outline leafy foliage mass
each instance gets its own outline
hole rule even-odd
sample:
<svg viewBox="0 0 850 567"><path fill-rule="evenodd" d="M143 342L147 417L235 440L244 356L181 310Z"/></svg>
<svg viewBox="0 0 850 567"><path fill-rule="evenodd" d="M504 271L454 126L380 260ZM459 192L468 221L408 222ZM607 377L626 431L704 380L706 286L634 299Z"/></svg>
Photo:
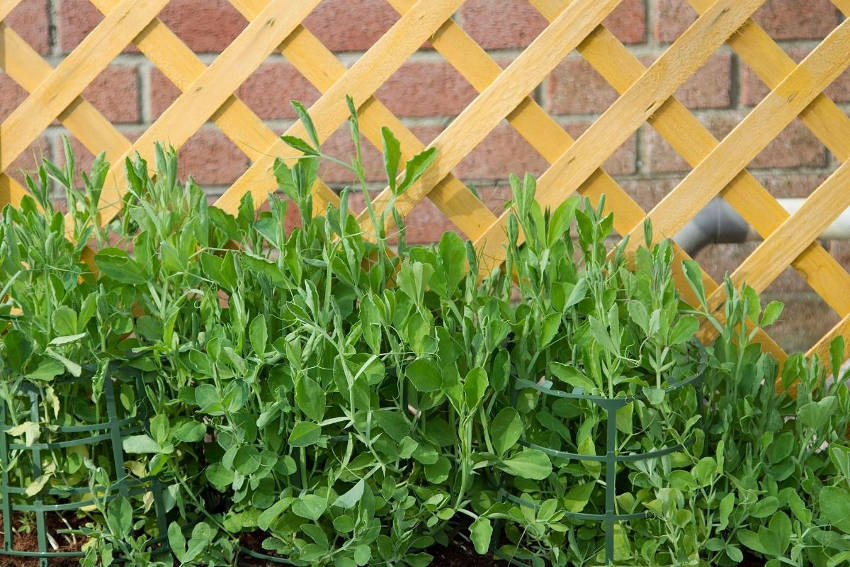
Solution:
<svg viewBox="0 0 850 567"><path fill-rule="evenodd" d="M433 546L468 538L476 550L533 565L586 565L604 562L604 524L565 514L605 512L604 468L600 462L562 459L546 449L592 456L605 454L606 415L591 401L540 395L540 389L633 399L617 413L617 452L640 453L680 444L682 449L658 458L618 464L616 513L648 512L648 516L614 525L617 562L645 565L733 565L749 552L777 564L833 566L850 562L850 447L846 444L850 399L840 370L845 345L836 341L828 364L794 355L781 367L752 340L757 329L775 322L782 305L762 307L755 291L727 286L730 299L722 315L710 314L696 264L682 266L699 304L684 304L672 283L673 251L669 242L644 242L630 268L621 246L608 249L613 217L575 197L546 212L534 200L534 179L514 180L506 268L479 281L477 256L470 244L449 231L433 246L408 246L392 201L379 216L369 199L358 151L351 164L360 181L372 229L364 232L349 209L354 193L343 191L340 205L314 214L310 191L322 154L308 115L296 104L310 140L286 139L303 157L274 165L280 192L258 216L249 193L234 216L211 206L195 183L177 181L175 152L159 150L153 172L141 158L127 164L128 190L121 217L101 230L97 213L107 165L99 158L77 191L72 156L64 169L46 161L19 208L5 207L0 232L0 315L4 320L0 364L10 437L27 444L52 439L51 427L103 420L103 369L111 362L143 372L145 391L119 388L122 411L131 416L144 404L154 411L146 431L123 439L126 470L108 474L109 450L49 452L40 477L23 456L9 462L10 481L28 488L23 498L124 475L161 475L170 523L166 536L179 565L235 565L244 546L301 565L428 565ZM118 497L85 512L86 565L123 556L138 564L171 564L146 546L156 533L149 496ZM384 162L394 202L424 173L434 156L427 151L402 164L398 141L384 129ZM50 420L34 424L18 391L26 383L38 388ZM68 219L49 200L51 179L67 188ZM719 336L706 351L694 338L701 324ZM287 207L297 207L302 226L285 232ZM69 387L62 379L80 375L83 365L95 369L93 377ZM701 387L670 388L702 372ZM351 112L352 137L359 142L356 116ZM785 394L773 387L778 374Z"/></svg>

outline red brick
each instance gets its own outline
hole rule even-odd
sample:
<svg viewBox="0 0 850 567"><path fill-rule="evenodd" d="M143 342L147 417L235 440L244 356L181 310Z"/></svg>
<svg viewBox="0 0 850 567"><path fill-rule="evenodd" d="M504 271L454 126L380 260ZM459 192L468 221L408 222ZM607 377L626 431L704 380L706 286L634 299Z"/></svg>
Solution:
<svg viewBox="0 0 850 567"><path fill-rule="evenodd" d="M742 61L741 65L740 94L741 104L748 106L755 106L769 93L769 89L752 69L749 65ZM796 62L799 63L807 55L810 50L809 48L792 47L784 51Z"/></svg>
<svg viewBox="0 0 850 567"><path fill-rule="evenodd" d="M171 0L160 14L160 19L195 52L221 52L237 37L247 24L246 20L242 16L227 0Z"/></svg>
<svg viewBox="0 0 850 567"><path fill-rule="evenodd" d="M824 38L838 23L838 9L828 0L808 0L804 2L797 0L768 0L756 12L753 17L754 21L761 25L774 40L809 39Z"/></svg>
<svg viewBox="0 0 850 567"><path fill-rule="evenodd" d="M636 136L633 134L618 148L606 160L603 165L603 169L609 174L614 176L619 175L627 175L635 172L636 164ZM589 122L579 122L566 125L565 128L573 138L577 138L593 123Z"/></svg>
<svg viewBox="0 0 850 567"><path fill-rule="evenodd" d="M180 94L180 90L157 68L151 68L149 76L149 93L146 95L149 97L151 116L151 120L156 120Z"/></svg>
<svg viewBox="0 0 850 567"><path fill-rule="evenodd" d="M728 243L710 244L694 255L694 259L698 262L704 271L717 281L722 281L725 274L732 274L737 267L755 250L759 243L754 241L742 243Z"/></svg>
<svg viewBox="0 0 850 567"><path fill-rule="evenodd" d="M32 47L40 54L47 54L49 50L49 33L48 0L22 0L5 18L4 22L16 32Z"/></svg>
<svg viewBox="0 0 850 567"><path fill-rule="evenodd" d="M648 126L643 130L642 161L646 171L651 174L674 172L685 172L691 169L685 161L654 128Z"/></svg>
<svg viewBox="0 0 850 567"><path fill-rule="evenodd" d="M315 10L304 20L304 26L318 37L327 48L337 52L354 51L366 51L397 21L398 15L385 0L361 0L354 2L347 0L323 0Z"/></svg>
<svg viewBox="0 0 850 567"><path fill-rule="evenodd" d="M60 49L64 52L69 52L79 44L100 22L103 18L102 14L94 7L89 0L59 0L57 11L57 36Z"/></svg>
<svg viewBox="0 0 850 567"><path fill-rule="evenodd" d="M683 104L692 109L699 108L723 108L731 106L731 55L727 53L716 53L709 58L705 64L676 91L676 96Z"/></svg>
<svg viewBox="0 0 850 567"><path fill-rule="evenodd" d="M17 181L24 187L26 187L24 180L26 173L35 178L35 171L44 158L51 159L50 142L46 135L42 135L25 149L10 165L6 172L11 177Z"/></svg>
<svg viewBox="0 0 850 567"><path fill-rule="evenodd" d="M377 96L391 111L399 116L416 117L439 116L453 116L461 112L477 93L469 83L448 63L441 61L412 61L406 63L387 80L377 92Z"/></svg>
<svg viewBox="0 0 850 567"><path fill-rule="evenodd" d="M799 119L795 119L754 159L751 165L752 168L765 168L782 167L791 168L803 166L814 167L824 167L826 163L826 152L824 147L820 142Z"/></svg>
<svg viewBox="0 0 850 567"><path fill-rule="evenodd" d="M546 19L526 0L468 0L459 12L463 28L485 49L499 49L525 47L530 44L546 26Z"/></svg>
<svg viewBox="0 0 850 567"><path fill-rule="evenodd" d="M690 6L686 0L655 0L655 19L654 34L656 41L667 43L673 42L697 17L696 11Z"/></svg>
<svg viewBox="0 0 850 567"><path fill-rule="evenodd" d="M27 97L27 92L6 74L0 71L0 123L7 118Z"/></svg>
<svg viewBox="0 0 850 567"><path fill-rule="evenodd" d="M228 185L232 183L246 170L250 163L249 159L222 133L213 128L203 128L189 139L179 150L179 171L182 178L192 176L199 185Z"/></svg>
<svg viewBox="0 0 850 567"><path fill-rule="evenodd" d="M644 41L646 32L646 21L643 0L623 0L602 23L621 41L628 44L640 43Z"/></svg>
<svg viewBox="0 0 850 567"><path fill-rule="evenodd" d="M681 181L682 177L658 177L634 179L626 179L620 180L620 185L627 192L638 205L646 211L650 210L655 206Z"/></svg>
<svg viewBox="0 0 850 567"><path fill-rule="evenodd" d="M320 94L291 64L280 62L263 63L236 92L238 96L263 119L271 119L292 118L296 116L289 101L296 100L308 107L318 99Z"/></svg>
<svg viewBox="0 0 850 567"><path fill-rule="evenodd" d="M828 176L826 172L818 174L812 173L799 173L791 171L785 171L781 173L775 173L755 172L754 175L771 194L777 198L797 198L806 197L812 193Z"/></svg>
<svg viewBox="0 0 850 567"><path fill-rule="evenodd" d="M599 113L607 109L617 98L617 93L583 58L571 57L558 65L549 77L546 89L547 98L546 107L549 111L558 114L580 114Z"/></svg>
<svg viewBox="0 0 850 567"><path fill-rule="evenodd" d="M140 121L139 96L138 73L136 67L117 65L106 67L89 85L83 92L83 97L93 104L108 120L114 123L131 123Z"/></svg>
<svg viewBox="0 0 850 567"><path fill-rule="evenodd" d="M526 172L538 176L548 167L546 161L509 124L503 122L499 125L458 164L454 173L462 179L507 179L511 173L522 177Z"/></svg>

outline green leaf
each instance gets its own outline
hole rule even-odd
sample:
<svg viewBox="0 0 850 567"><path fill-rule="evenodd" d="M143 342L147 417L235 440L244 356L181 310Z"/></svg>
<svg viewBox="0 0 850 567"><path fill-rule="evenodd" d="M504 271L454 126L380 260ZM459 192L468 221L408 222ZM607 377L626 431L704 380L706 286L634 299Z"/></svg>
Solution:
<svg viewBox="0 0 850 567"><path fill-rule="evenodd" d="M230 486L234 479L234 472L225 468L222 464L217 462L210 465L205 469L205 477L218 491L223 491Z"/></svg>
<svg viewBox="0 0 850 567"><path fill-rule="evenodd" d="M692 260L683 260L683 266L686 277L691 287L700 301L701 305L706 306L706 299L701 270L698 263Z"/></svg>
<svg viewBox="0 0 850 567"><path fill-rule="evenodd" d="M581 388L586 394L595 390L595 385L592 381L574 366L564 364L556 362L552 362L549 367L551 373L564 382L576 388Z"/></svg>
<svg viewBox="0 0 850 567"><path fill-rule="evenodd" d="M504 407L496 416L492 421L490 425L490 433L495 451L500 458L511 449L513 448L522 435L523 429L523 423L518 411L511 407Z"/></svg>
<svg viewBox="0 0 850 567"><path fill-rule="evenodd" d="M68 372L75 377L79 377L82 372L82 367L75 362L49 348L45 349L45 354L63 364L63 365Z"/></svg>
<svg viewBox="0 0 850 567"><path fill-rule="evenodd" d="M360 479L353 487L343 494L337 497L333 503L333 505L345 509L349 509L355 506L359 502L363 495L365 487L364 479Z"/></svg>
<svg viewBox="0 0 850 567"><path fill-rule="evenodd" d="M407 367L405 373L407 377L418 391L427 393L439 390L442 385L442 377L439 368L433 359L419 358L410 363Z"/></svg>
<svg viewBox="0 0 850 567"><path fill-rule="evenodd" d="M135 454L160 453L160 446L151 437L146 434L142 434L140 435L133 435L124 438L122 443L123 449L126 453Z"/></svg>
<svg viewBox="0 0 850 567"><path fill-rule="evenodd" d="M289 497L278 501L262 512L257 519L257 526L262 530L267 531L273 522L291 505L292 501Z"/></svg>
<svg viewBox="0 0 850 567"><path fill-rule="evenodd" d="M721 500L718 509L718 514L720 522L720 530L724 530L728 524L728 520L730 515L733 510L735 501L735 494L731 492L725 495Z"/></svg>
<svg viewBox="0 0 850 567"><path fill-rule="evenodd" d="M661 404L664 400L666 394L664 388L658 388L643 386L642 391L647 400L653 405L657 405Z"/></svg>
<svg viewBox="0 0 850 567"><path fill-rule="evenodd" d="M134 285L148 283L149 276L144 269L137 262L130 258L126 251L118 248L110 247L100 250L95 256L95 262L101 273L121 283L134 284Z"/></svg>
<svg viewBox="0 0 850 567"><path fill-rule="evenodd" d="M792 528L791 521L784 512L778 511L772 516L767 529L760 527L758 531L758 536L761 543L767 554L779 557L784 555L785 551L790 543Z"/></svg>
<svg viewBox="0 0 850 567"><path fill-rule="evenodd" d="M262 359L265 356L268 333L265 318L261 313L255 317L252 321L249 328L249 337L254 353Z"/></svg>
<svg viewBox="0 0 850 567"><path fill-rule="evenodd" d="M674 345L681 344L692 338L699 328L699 322L694 316L687 315L680 318L673 327L670 333L669 344Z"/></svg>
<svg viewBox="0 0 850 567"><path fill-rule="evenodd" d="M524 448L521 452L502 462L502 468L510 474L524 478L534 480L542 480L548 477L552 471L552 466L548 455L537 449Z"/></svg>
<svg viewBox="0 0 850 567"><path fill-rule="evenodd" d="M783 303L776 301L772 301L765 307L760 324L761 327L766 327L771 325L778 320L784 308Z"/></svg>
<svg viewBox="0 0 850 567"><path fill-rule="evenodd" d="M834 413L838 401L835 396L827 396L817 402L809 402L801 406L797 411L797 418L802 425L809 427L815 430L819 430L829 422L830 418Z"/></svg>
<svg viewBox="0 0 850 567"><path fill-rule="evenodd" d="M177 558L182 564L187 560L186 555L186 541L181 528L176 522L172 522L169 526L167 532L169 544L172 551Z"/></svg>
<svg viewBox="0 0 850 567"><path fill-rule="evenodd" d="M401 158L400 143L387 126L382 126L381 131L383 151L383 161L389 187L392 193L396 193L398 170Z"/></svg>
<svg viewBox="0 0 850 567"><path fill-rule="evenodd" d="M563 501L565 509L571 512L581 512L586 506L592 494L595 483L591 482L585 482L573 486L566 494Z"/></svg>
<svg viewBox="0 0 850 567"><path fill-rule="evenodd" d="M115 536L121 536L125 538L129 535L132 529L132 507L129 501L123 496L119 496L109 502L107 510L107 517L110 528Z"/></svg>
<svg viewBox="0 0 850 567"><path fill-rule="evenodd" d="M746 529L741 529L737 531L737 537L739 542L746 547L756 552L764 554L766 552L757 534L756 533Z"/></svg>
<svg viewBox="0 0 850 567"><path fill-rule="evenodd" d="M844 361L845 343L843 336L839 335L830 342L830 359L833 376L837 379L839 379L839 374Z"/></svg>
<svg viewBox="0 0 850 567"><path fill-rule="evenodd" d="M432 163L436 157L436 148L431 147L426 149L415 155L406 163L405 168L404 176L396 191L396 195L401 195L424 174L427 169Z"/></svg>
<svg viewBox="0 0 850 567"><path fill-rule="evenodd" d="M611 336L603 323L598 319L592 316L588 317L591 333L598 344L612 355L619 356L619 352L614 343Z"/></svg>
<svg viewBox="0 0 850 567"><path fill-rule="evenodd" d="M850 491L840 487L836 487L828 486L821 489L819 496L820 512L821 517L834 527L850 535Z"/></svg>
<svg viewBox="0 0 850 567"><path fill-rule="evenodd" d="M26 334L17 329L10 329L6 334L3 340L5 351L5 361L13 372L18 373L22 373L27 362L32 352L32 344Z"/></svg>
<svg viewBox="0 0 850 567"><path fill-rule="evenodd" d="M26 487L25 492L26 496L32 497L41 492L48 482L53 475L52 473L46 473L48 474L43 474L34 480Z"/></svg>
<svg viewBox="0 0 850 567"><path fill-rule="evenodd" d="M461 238L453 231L448 231L443 234L440 240L438 248L439 255L443 270L445 274L447 291L449 294L453 293L459 283L463 278L465 274L465 267L466 253L465 244Z"/></svg>
<svg viewBox="0 0 850 567"><path fill-rule="evenodd" d="M298 516L310 520L315 521L319 519L325 511L327 507L327 499L314 494L307 494L295 500L292 506L292 512Z"/></svg>
<svg viewBox="0 0 850 567"><path fill-rule="evenodd" d="M53 359L45 359L39 363L35 370L26 375L27 378L31 380L42 381L49 381L65 372L65 367L60 362Z"/></svg>
<svg viewBox="0 0 850 567"><path fill-rule="evenodd" d="M757 518L765 518L773 515L779 507L779 502L776 496L769 496L757 501L750 511L750 516Z"/></svg>
<svg viewBox="0 0 850 567"><path fill-rule="evenodd" d="M485 370L479 366L469 371L465 378L464 385L464 397L467 407L471 410L477 407L482 400L487 391L489 384L488 376Z"/></svg>
<svg viewBox="0 0 850 567"><path fill-rule="evenodd" d="M303 447L311 445L317 442L321 436L321 426L315 423L309 422L299 422L294 426L289 438L289 445L296 447Z"/></svg>
<svg viewBox="0 0 850 567"><path fill-rule="evenodd" d="M308 112L300 102L293 100L290 103L296 112L308 135L316 148L319 148L321 144L317 135L314 124Z"/></svg>
<svg viewBox="0 0 850 567"><path fill-rule="evenodd" d="M731 545L727 545L725 548L725 552L732 561L736 563L740 563L743 559L743 552L737 546Z"/></svg>
<svg viewBox="0 0 850 567"><path fill-rule="evenodd" d="M286 144L308 156L317 156L318 154L317 150L311 146L305 141L297 137L288 135L284 135L280 137Z"/></svg>
<svg viewBox="0 0 850 567"><path fill-rule="evenodd" d="M53 314L52 320L54 333L60 336L73 335L77 334L77 313L68 306L64 305L57 307Z"/></svg>
<svg viewBox="0 0 850 567"><path fill-rule="evenodd" d="M470 536L477 553L483 555L489 551L493 529L489 518L479 516L470 526Z"/></svg>
<svg viewBox="0 0 850 567"><path fill-rule="evenodd" d="M320 421L324 416L326 405L325 391L316 381L305 375L295 383L295 400L298 407L306 416L315 421Z"/></svg>
<svg viewBox="0 0 850 567"><path fill-rule="evenodd" d="M553 340L556 335L561 323L562 313L550 313L542 320L538 348L542 349L548 345Z"/></svg>

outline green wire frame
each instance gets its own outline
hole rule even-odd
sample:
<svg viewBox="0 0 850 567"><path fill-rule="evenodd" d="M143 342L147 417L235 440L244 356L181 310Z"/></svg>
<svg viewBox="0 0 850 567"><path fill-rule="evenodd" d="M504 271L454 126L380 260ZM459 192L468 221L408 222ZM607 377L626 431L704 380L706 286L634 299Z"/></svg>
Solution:
<svg viewBox="0 0 850 567"><path fill-rule="evenodd" d="M26 494L24 488L9 486L9 451L30 451L32 456L33 473L36 478L42 474L42 451L62 450L72 447L110 443L115 474L124 469L123 437L144 432L149 414L145 405L137 416L118 420L112 376L131 380L138 395L145 393L141 372L136 369L109 362L105 371L104 384L108 421L84 425L54 427L52 431L60 435L85 434L90 435L54 442L26 444L9 442L6 403L0 401L0 491L0 509L3 515L4 544L0 550L0 555L37 558L41 567L47 567L49 558L84 557L82 551L49 551L47 547L46 514L64 511L72 511L96 504L96 499L50 504L44 504L44 494L60 499L91 492L89 487L61 489L53 488L40 492L33 497L34 503L14 503L12 499ZM161 484L158 477L152 476L136 479L126 475L100 490L107 502L117 495L128 497L149 492L153 494L159 536L150 545L162 544L163 551L167 550L167 531ZM14 549L13 512L35 513L38 551L22 551ZM30 399L30 422L41 423L39 412L41 392L35 385L25 382L17 390ZM87 366L82 377L57 381L58 384L67 384L93 378L94 369Z"/></svg>
<svg viewBox="0 0 850 567"><path fill-rule="evenodd" d="M617 454L617 410L638 399L645 399L642 395L613 398L583 394L581 388L575 388L573 392L553 389L553 383L547 379L537 382L520 379L516 382L515 393L523 389L532 389L547 396L590 401L594 403L605 411L607 428L605 455L586 455L556 450L523 440L518 441L521 445L539 450L556 459L603 462L606 466L605 475L605 513L601 514L565 511L565 516L581 520L602 521L605 525L605 552L607 564L614 565L614 523L619 522L650 517L648 511L628 514L619 514L615 513L617 463L645 460L661 457L682 450L686 445L679 444L644 453ZM680 382L672 383L664 390L666 394L690 386L696 388L700 414L704 415L701 391L702 380L706 365L705 353L699 345L702 354L700 366L696 374ZM510 501L522 506L537 508L536 504L510 494L503 487L499 492Z"/></svg>

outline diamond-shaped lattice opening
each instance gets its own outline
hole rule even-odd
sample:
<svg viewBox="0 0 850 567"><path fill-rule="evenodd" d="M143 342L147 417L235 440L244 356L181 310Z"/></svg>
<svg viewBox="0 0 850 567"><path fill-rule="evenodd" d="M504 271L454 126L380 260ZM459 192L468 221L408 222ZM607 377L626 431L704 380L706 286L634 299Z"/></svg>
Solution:
<svg viewBox="0 0 850 567"><path fill-rule="evenodd" d="M781 301L785 306L782 315L775 325L767 329L770 336L787 352L806 351L825 335L840 319L833 309L809 287L800 275L790 266L761 294L763 305L772 300Z"/></svg>
<svg viewBox="0 0 850 567"><path fill-rule="evenodd" d="M13 10L4 18L4 23L18 34L38 53L45 55L49 52L50 35L49 33L50 21L48 0L21 0Z"/></svg>
<svg viewBox="0 0 850 567"><path fill-rule="evenodd" d="M247 21L228 0L206 0L200 3L195 0L171 0L159 14L159 19L185 43L194 53L218 53L231 43L247 25Z"/></svg>
<svg viewBox="0 0 850 567"><path fill-rule="evenodd" d="M733 105L733 56L730 50L722 48L717 52L713 53L675 92L675 97L683 104L690 109L704 109L727 108Z"/></svg>
<svg viewBox="0 0 850 567"><path fill-rule="evenodd" d="M323 0L303 22L304 27L314 34L328 49L337 52L364 52L371 48L398 19L398 14L386 0L361 0L357 2L346 0Z"/></svg>
<svg viewBox="0 0 850 567"><path fill-rule="evenodd" d="M179 177L184 179L191 175L195 182L211 194L219 194L241 176L250 164L250 160L230 139L211 123L207 123L179 148ZM270 180L269 191L274 189L273 181Z"/></svg>
<svg viewBox="0 0 850 567"><path fill-rule="evenodd" d="M824 38L839 22L840 12L830 0L809 0L802 2L795 0L768 0L753 14L753 20L762 27L775 40L799 40Z"/></svg>
<svg viewBox="0 0 850 567"><path fill-rule="evenodd" d="M263 120L291 120L297 117L291 103L294 99L308 108L319 98L321 93L290 63L282 56L275 54L262 63L236 91L236 95Z"/></svg>
<svg viewBox="0 0 850 567"><path fill-rule="evenodd" d="M522 178L526 172L538 177L549 167L544 159L510 124L503 120L466 156L462 159L453 172L458 178L476 187L490 187L506 181L512 173Z"/></svg>
<svg viewBox="0 0 850 567"><path fill-rule="evenodd" d="M110 64L82 91L82 97L94 106L109 122L116 124L141 122L139 69L134 65Z"/></svg>
<svg viewBox="0 0 850 567"><path fill-rule="evenodd" d="M651 31L654 38L657 42L664 43L671 43L677 39L698 17L697 13L686 0L657 0L655 5L656 9L656 13L654 25Z"/></svg>
<svg viewBox="0 0 850 567"><path fill-rule="evenodd" d="M420 50L397 69L377 91L375 96L400 118L416 118L420 119L437 117L450 118L457 116L478 94L475 90L455 68L437 53Z"/></svg>
<svg viewBox="0 0 850 567"><path fill-rule="evenodd" d="M3 93L0 97L0 122L5 121L8 116L26 99L28 93L6 73L0 70L0 93Z"/></svg>
<svg viewBox="0 0 850 567"><path fill-rule="evenodd" d="M558 65L547 78L541 91L543 107L552 115L563 116L581 115L585 117L598 115L605 111L618 97L617 93L591 65L577 54L573 53Z"/></svg>

